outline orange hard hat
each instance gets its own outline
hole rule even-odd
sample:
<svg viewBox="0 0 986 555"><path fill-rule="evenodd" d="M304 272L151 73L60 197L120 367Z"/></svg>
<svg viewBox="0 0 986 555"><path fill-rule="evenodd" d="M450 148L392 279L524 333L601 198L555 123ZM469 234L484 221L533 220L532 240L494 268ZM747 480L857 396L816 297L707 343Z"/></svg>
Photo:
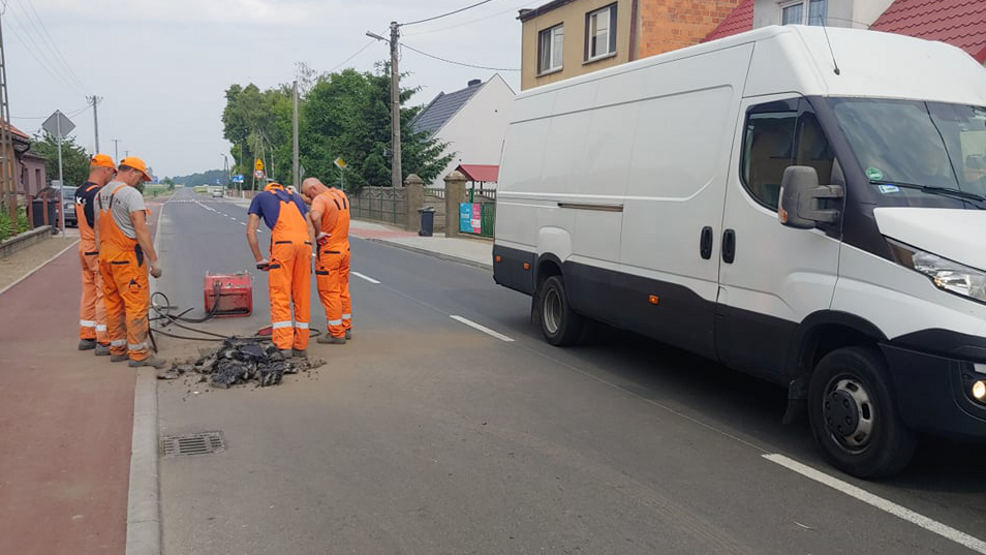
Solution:
<svg viewBox="0 0 986 555"><path fill-rule="evenodd" d="M146 164L142 159L130 156L121 160L119 164L121 166L127 166L143 173L144 181L151 181L152 179L148 173Z"/></svg>
<svg viewBox="0 0 986 555"><path fill-rule="evenodd" d="M116 170L116 166L114 163L112 158L105 154L98 153L92 156L90 163L90 167L102 167L111 169Z"/></svg>
<svg viewBox="0 0 986 555"><path fill-rule="evenodd" d="M284 187L280 183L274 182L270 182L272 183L269 183L265 186L264 191L270 191L276 189L283 189Z"/></svg>

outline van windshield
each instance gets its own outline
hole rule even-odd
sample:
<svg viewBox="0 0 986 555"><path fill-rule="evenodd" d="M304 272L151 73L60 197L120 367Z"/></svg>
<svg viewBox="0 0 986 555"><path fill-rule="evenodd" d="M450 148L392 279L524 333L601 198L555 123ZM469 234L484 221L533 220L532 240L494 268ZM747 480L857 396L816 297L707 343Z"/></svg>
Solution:
<svg viewBox="0 0 986 555"><path fill-rule="evenodd" d="M832 99L833 111L867 178L882 194L902 201L905 196L912 204L922 204L920 197L948 195L972 201L979 208L986 208L978 198L986 196L986 107L911 100L871 99L846 99Z"/></svg>

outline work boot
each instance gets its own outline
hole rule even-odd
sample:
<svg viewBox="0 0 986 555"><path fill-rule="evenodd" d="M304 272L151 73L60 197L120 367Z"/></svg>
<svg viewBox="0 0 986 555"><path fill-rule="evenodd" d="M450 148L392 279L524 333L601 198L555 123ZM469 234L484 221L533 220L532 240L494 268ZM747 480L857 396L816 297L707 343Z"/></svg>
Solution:
<svg viewBox="0 0 986 555"><path fill-rule="evenodd" d="M345 332L345 338L347 341L352 339L352 334L351 329L346 329Z"/></svg>
<svg viewBox="0 0 986 555"><path fill-rule="evenodd" d="M283 358L283 360L289 360L293 355L293 349L288 348L290 349L279 349L279 353Z"/></svg>
<svg viewBox="0 0 986 555"><path fill-rule="evenodd" d="M163 369L168 363L164 360L150 355L148 358L141 360L129 360L128 366L132 368L147 367L152 367L156 369Z"/></svg>
<svg viewBox="0 0 986 555"><path fill-rule="evenodd" d="M307 353L306 349L293 349L292 354L293 357L298 358L307 358Z"/></svg>
<svg viewBox="0 0 986 555"><path fill-rule="evenodd" d="M110 347L107 345L103 345L99 344L95 349L95 356L110 356Z"/></svg>
<svg viewBox="0 0 986 555"><path fill-rule="evenodd" d="M110 361L115 363L118 362L122 362L130 360L127 354L112 354L110 360Z"/></svg>
<svg viewBox="0 0 986 555"><path fill-rule="evenodd" d="M95 349L97 345L97 341L94 339L83 339L79 341L78 350L82 351Z"/></svg>
<svg viewBox="0 0 986 555"><path fill-rule="evenodd" d="M335 337L327 334L318 337L316 341L321 344L345 344L347 340L343 337Z"/></svg>

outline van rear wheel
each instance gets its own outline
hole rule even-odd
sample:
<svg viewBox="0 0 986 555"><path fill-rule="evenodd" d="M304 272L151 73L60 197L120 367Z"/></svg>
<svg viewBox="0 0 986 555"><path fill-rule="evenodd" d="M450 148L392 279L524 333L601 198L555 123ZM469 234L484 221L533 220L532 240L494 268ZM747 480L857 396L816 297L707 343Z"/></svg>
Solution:
<svg viewBox="0 0 986 555"><path fill-rule="evenodd" d="M543 281L536 293L534 307L534 312L536 319L547 342L556 346L572 345L578 342L584 326L584 318L573 311L568 302L562 278L558 276L552 276Z"/></svg>
<svg viewBox="0 0 986 555"><path fill-rule="evenodd" d="M861 347L849 347L836 350L828 354L817 364L809 385L809 418L814 436L824 453L835 466L847 473L860 478L874 478L892 475L903 469L911 459L916 446L916 437L901 421L888 385L886 365L878 352L871 348Z"/></svg>

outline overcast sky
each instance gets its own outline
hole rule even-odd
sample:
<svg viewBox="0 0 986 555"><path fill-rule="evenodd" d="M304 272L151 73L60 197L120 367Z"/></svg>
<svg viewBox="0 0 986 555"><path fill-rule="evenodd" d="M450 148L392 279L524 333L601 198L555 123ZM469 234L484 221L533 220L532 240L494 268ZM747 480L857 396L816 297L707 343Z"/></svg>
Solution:
<svg viewBox="0 0 986 555"><path fill-rule="evenodd" d="M263 89L293 80L296 62L303 62L320 72L352 67L365 71L389 56L387 45L365 37L367 29L385 36L390 21L409 22L444 13L477 2L468 0L2 0L6 5L3 23L10 107L14 125L32 135L56 108L71 116L77 141L92 152L94 145L92 109L85 109L87 94L104 97L98 108L100 150L114 156L114 139L119 139L119 155L129 154L143 157L159 177L185 174L222 167L222 154L230 151L222 135L221 113L224 105L223 91L233 83L254 83ZM402 41L424 52L456 61L500 68L520 68L520 22L516 20L517 10L543 1L493 0L484 5L438 20L402 28ZM401 71L412 72L406 84L423 87L411 102L423 105L440 92L461 89L472 78L488 79L495 72L447 64L407 50L403 51ZM500 71L514 90L519 90L519 71Z"/></svg>

